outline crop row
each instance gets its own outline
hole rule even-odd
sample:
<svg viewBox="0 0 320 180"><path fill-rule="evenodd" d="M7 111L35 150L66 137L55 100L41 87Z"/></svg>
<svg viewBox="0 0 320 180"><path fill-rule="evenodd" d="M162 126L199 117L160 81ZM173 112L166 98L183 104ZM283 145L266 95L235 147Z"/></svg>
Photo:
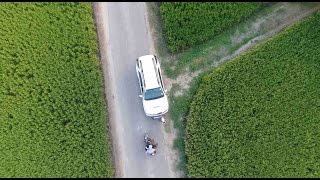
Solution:
<svg viewBox="0 0 320 180"><path fill-rule="evenodd" d="M111 157L110 144L106 136L108 127L103 94L102 79L97 52L96 34L92 14L92 3L75 2L59 3L44 2L16 3L0 3L0 131L0 177L113 177L114 169Z"/></svg>
<svg viewBox="0 0 320 180"><path fill-rule="evenodd" d="M160 6L160 11L162 19L164 32L167 40L169 50L174 53L177 52L182 51L192 46L200 44L217 35L250 15L262 6L261 2L213 2L163 2Z"/></svg>

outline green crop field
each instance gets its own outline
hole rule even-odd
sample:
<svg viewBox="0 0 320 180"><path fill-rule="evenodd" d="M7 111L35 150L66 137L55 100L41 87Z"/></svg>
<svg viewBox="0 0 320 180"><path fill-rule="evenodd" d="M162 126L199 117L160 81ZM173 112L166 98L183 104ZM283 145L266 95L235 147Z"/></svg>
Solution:
<svg viewBox="0 0 320 180"><path fill-rule="evenodd" d="M261 2L197 2L162 2L160 6L160 11L162 19L164 32L167 40L168 48L173 53L182 51L191 47L192 46L200 44L215 36L251 15L254 12L262 6Z"/></svg>
<svg viewBox="0 0 320 180"><path fill-rule="evenodd" d="M247 53L226 64L203 78L200 86L191 105L186 128L186 151L188 163L189 177L320 177L320 55L320 12L289 28L272 39L258 46Z"/></svg>
<svg viewBox="0 0 320 180"><path fill-rule="evenodd" d="M114 172L110 143L107 136L108 125L106 121L105 105L103 92L102 79L98 56L97 40L92 13L92 3L52 3L48 2L34 3L14 3L8 2L0 4L0 149L0 177L114 177Z"/></svg>

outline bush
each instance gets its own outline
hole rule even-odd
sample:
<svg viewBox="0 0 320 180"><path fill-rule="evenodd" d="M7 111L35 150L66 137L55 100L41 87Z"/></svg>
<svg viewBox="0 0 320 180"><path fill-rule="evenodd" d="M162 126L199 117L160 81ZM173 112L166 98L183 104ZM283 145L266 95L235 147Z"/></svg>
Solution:
<svg viewBox="0 0 320 180"><path fill-rule="evenodd" d="M214 2L216 3L208 2L163 2L160 6L160 11L163 23L163 27L167 40L169 50L173 53L184 50L192 46L200 44L219 34L228 28L246 18L263 5L261 2Z"/></svg>
<svg viewBox="0 0 320 180"><path fill-rule="evenodd" d="M320 173L319 153L320 145L320 110L320 60L320 29L315 27L320 27L320 12L304 21L289 28L281 34L221 67L204 78L191 105L186 128L186 153L188 160L189 177L319 177Z"/></svg>
<svg viewBox="0 0 320 180"><path fill-rule="evenodd" d="M62 3L41 2L37 3L0 3L0 10L0 100L0 177L113 177L113 165L111 159L110 143L106 140L106 130L108 126L106 122L105 104L103 95L102 78L97 53L97 42L92 13L91 3L66 2Z"/></svg>

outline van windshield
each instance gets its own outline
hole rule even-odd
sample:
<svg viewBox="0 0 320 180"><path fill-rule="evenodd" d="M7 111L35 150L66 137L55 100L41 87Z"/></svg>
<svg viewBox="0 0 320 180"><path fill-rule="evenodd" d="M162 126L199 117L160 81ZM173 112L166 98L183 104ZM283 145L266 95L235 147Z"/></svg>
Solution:
<svg viewBox="0 0 320 180"><path fill-rule="evenodd" d="M147 90L146 91L144 94L144 99L147 100L151 100L160 98L164 96L164 93L161 87L156 88Z"/></svg>

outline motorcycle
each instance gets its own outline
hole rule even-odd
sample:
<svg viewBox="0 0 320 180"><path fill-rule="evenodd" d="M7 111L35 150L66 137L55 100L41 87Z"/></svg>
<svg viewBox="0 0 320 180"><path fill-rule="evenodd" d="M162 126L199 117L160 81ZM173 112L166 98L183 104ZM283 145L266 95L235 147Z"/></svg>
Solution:
<svg viewBox="0 0 320 180"><path fill-rule="evenodd" d="M159 143L155 143L154 140L149 137L148 133L145 133L144 138L145 148L144 148L146 153L152 155L153 157L156 153L156 148L158 144Z"/></svg>

